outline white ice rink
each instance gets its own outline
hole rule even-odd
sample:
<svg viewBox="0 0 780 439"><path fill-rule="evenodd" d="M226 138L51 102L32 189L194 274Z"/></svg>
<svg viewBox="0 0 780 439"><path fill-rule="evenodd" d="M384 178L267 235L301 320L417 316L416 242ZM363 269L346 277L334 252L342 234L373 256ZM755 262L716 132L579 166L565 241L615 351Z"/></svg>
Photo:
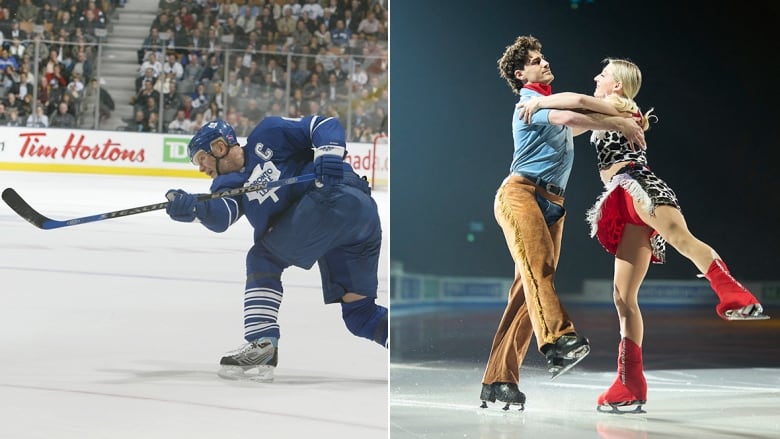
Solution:
<svg viewBox="0 0 780 439"><path fill-rule="evenodd" d="M575 368L551 381L544 360L533 341L521 370L520 389L527 397L525 410L502 411L503 403L497 402L484 409L479 407L482 377L494 330L504 308L467 309L461 308L406 315L398 311L393 316L390 379L390 435L392 439L774 439L780 438L780 323L775 305L766 307L773 319L754 322L727 322L715 317L714 307L645 307L643 314L646 329L643 350L648 392L644 414L613 414L596 412L596 399L616 378L617 323L612 306L578 306L570 302L568 310L578 323L578 329L590 338L592 353Z"/></svg>
<svg viewBox="0 0 780 439"><path fill-rule="evenodd" d="M281 327L280 358L274 383L229 382L215 376L220 355L243 344L244 259L253 234L245 219L223 234L215 234L198 225L171 221L163 210L51 230L40 230L20 218L4 203L0 203L0 414L0 439L178 438L386 438L388 434L388 350L352 335L344 327L338 305L323 306L318 270L289 269L283 277L285 294L279 317ZM13 186L37 211L56 220L74 218L162 202L167 188L181 188L194 192L208 192L209 179L110 176L44 173L0 172L0 189ZM382 215L385 244L389 236L389 194L378 190L375 194ZM379 304L388 305L387 269L380 270ZM387 245L383 245L380 267L388 267Z"/></svg>

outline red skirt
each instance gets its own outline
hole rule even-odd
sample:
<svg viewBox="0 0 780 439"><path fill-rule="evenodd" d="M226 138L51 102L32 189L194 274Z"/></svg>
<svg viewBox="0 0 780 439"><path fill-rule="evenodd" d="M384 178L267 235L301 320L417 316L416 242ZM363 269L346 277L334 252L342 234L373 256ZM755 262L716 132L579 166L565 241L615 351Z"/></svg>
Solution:
<svg viewBox="0 0 780 439"><path fill-rule="evenodd" d="M649 207L653 205L651 198L638 183L626 174L619 174L614 177L597 201L588 212L587 218L591 228L591 237L595 237L606 251L613 255L615 255L626 224L631 224L639 226L648 226L641 219L637 213L633 202L636 198L643 205L648 206L648 212L652 214L653 209ZM653 229L649 236L652 252L652 263L665 263L665 240Z"/></svg>

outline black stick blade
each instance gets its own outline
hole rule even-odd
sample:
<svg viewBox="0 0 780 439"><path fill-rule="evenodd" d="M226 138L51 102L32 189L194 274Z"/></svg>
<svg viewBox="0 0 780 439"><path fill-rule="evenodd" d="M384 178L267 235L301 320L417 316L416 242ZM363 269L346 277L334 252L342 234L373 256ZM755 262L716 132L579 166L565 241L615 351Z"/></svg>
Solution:
<svg viewBox="0 0 780 439"><path fill-rule="evenodd" d="M51 220L33 209L13 188L6 188L2 194L2 198L11 209L15 211L18 215L38 228L45 229L44 224Z"/></svg>

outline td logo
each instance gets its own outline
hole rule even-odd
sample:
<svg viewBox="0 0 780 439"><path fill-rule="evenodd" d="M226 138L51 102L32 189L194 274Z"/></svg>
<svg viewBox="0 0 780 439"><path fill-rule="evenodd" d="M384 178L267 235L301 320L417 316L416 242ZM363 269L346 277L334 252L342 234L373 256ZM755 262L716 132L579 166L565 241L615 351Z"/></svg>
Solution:
<svg viewBox="0 0 780 439"><path fill-rule="evenodd" d="M187 150L187 146L189 142L189 138L173 137L165 137L163 141L163 162L189 163L189 158Z"/></svg>

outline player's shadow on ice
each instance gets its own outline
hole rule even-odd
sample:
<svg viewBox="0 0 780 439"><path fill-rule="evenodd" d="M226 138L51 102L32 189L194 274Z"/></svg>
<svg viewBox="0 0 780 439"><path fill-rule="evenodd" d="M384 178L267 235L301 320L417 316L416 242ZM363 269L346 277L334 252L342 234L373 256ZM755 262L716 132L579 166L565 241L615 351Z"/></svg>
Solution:
<svg viewBox="0 0 780 439"><path fill-rule="evenodd" d="M284 385L291 386L303 385L308 386L315 385L346 384L350 386L371 385L379 385L386 386L389 381L385 378L355 377L347 375L339 376L327 375L323 372L294 370L281 371L277 370L273 381L266 383L243 380L226 380L217 376L217 370L173 369L149 370L121 369L99 369L98 372L116 374L118 378L97 380L99 382L109 384L116 384L146 382L183 380L184 381L202 381L230 383L244 385L263 385L272 384L278 386Z"/></svg>

